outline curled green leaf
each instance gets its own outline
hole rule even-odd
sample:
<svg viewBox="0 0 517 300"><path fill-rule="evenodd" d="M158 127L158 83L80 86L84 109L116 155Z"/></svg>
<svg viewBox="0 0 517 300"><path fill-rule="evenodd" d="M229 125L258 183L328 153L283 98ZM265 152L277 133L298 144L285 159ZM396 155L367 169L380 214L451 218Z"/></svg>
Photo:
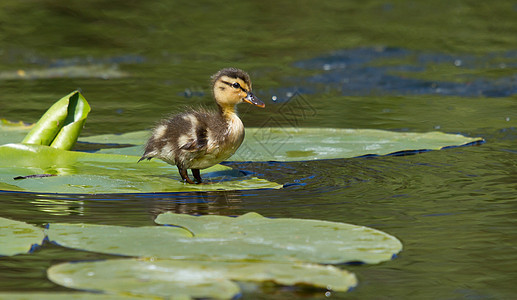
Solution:
<svg viewBox="0 0 517 300"><path fill-rule="evenodd" d="M76 141L86 120L87 115L90 111L90 107L80 92L75 91L62 98L49 108L23 140L22 143L29 144L44 145L59 149L68 150L72 148Z"/></svg>

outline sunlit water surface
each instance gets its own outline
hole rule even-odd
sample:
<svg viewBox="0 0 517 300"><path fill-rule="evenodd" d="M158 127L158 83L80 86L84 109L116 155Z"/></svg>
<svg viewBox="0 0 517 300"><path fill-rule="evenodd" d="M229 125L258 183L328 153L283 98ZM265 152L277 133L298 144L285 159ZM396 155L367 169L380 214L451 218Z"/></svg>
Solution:
<svg viewBox="0 0 517 300"><path fill-rule="evenodd" d="M111 5L42 3L8 1L0 18L6 21L0 45L1 80L0 117L34 122L53 101L79 87L93 108L83 134L118 133L146 129L165 114L187 105L212 105L207 78L219 68L234 65L250 71L256 92L267 104L265 111L242 105L239 111L246 127L277 126L368 128L415 132L438 131L485 137L486 144L411 155L280 163L276 162L225 163L233 167L256 173L259 177L285 184L285 189L273 190L170 194L44 195L29 193L0 192L1 216L40 225L52 222L77 222L136 226L153 224L153 217L164 211L201 214L238 215L251 211L270 217L291 217L338 221L374 227L400 238L405 248L396 259L378 265L343 266L357 274L360 285L349 293L331 293L333 298L372 299L512 299L517 292L517 101L517 41L517 8L511 3L486 6L436 1L432 4L370 1L368 5L335 2L315 7L306 2L295 8L267 2L219 7L214 3L193 5L177 3L133 4L114 0ZM45 269L62 261L106 258L110 256L64 249L48 243L32 254L0 258L0 291L65 291L46 279ZM326 298L325 291L264 286L260 288L247 287L243 299ZM109 73L103 77L91 70L78 77L53 74L25 81L13 75L34 69L51 70L55 67L100 65L123 72L123 77ZM243 11L264 12L253 18L243 16ZM460 30L458 23L471 25ZM489 22L495 16L499 22Z"/></svg>

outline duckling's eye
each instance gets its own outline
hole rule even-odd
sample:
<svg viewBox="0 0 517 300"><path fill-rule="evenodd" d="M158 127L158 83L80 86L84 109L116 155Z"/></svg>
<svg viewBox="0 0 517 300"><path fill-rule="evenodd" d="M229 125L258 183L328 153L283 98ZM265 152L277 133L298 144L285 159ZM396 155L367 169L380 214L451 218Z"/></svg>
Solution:
<svg viewBox="0 0 517 300"><path fill-rule="evenodd" d="M239 83L236 82L232 84L232 87L238 89L236 88L240 88L240 87Z"/></svg>

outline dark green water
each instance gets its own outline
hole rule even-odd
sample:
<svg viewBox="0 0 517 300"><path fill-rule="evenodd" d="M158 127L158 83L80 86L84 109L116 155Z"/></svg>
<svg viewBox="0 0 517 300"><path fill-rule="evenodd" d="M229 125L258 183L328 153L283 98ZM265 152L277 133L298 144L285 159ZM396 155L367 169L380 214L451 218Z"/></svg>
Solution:
<svg viewBox="0 0 517 300"><path fill-rule="evenodd" d="M364 299L513 299L517 293L517 27L517 5L511 1L484 2L470 1L341 1L282 3L267 1L240 3L167 1L27 1L3 0L0 6L0 92L0 117L34 122L52 102L79 87L93 108L83 134L118 133L146 129L168 112L189 104L212 104L207 88L209 76L222 67L237 66L250 72L256 93L266 102L266 110L241 106L241 116L246 126L292 125L310 127L369 128L414 132L439 131L485 137L484 145L429 152L417 155L283 163L228 163L238 168L255 172L265 179L291 185L283 189L246 192L73 196L40 195L27 193L0 193L1 216L41 225L50 222L82 222L103 224L148 225L159 211L239 215L252 210L269 217L297 217L346 222L374 227L399 237L405 246L397 259L377 265L345 266L359 277L359 285L352 293L332 293L331 298ZM66 291L46 280L46 267L62 261L102 258L106 256L67 250L48 244L33 254L0 259L0 291ZM263 290L243 294L244 299L326 298L323 292L268 287ZM305 103L295 115L286 113L286 98L297 90ZM90 67L78 75L60 76L65 67ZM16 78L17 74L33 74L32 69L45 71L32 79ZM105 70L123 71L127 76L118 78ZM92 66L104 70L99 74Z"/></svg>

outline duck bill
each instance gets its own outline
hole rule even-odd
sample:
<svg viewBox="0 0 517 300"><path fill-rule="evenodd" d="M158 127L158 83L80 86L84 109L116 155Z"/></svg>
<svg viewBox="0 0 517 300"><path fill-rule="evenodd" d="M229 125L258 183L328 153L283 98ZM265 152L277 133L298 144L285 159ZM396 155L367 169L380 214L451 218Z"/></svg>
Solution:
<svg viewBox="0 0 517 300"><path fill-rule="evenodd" d="M246 97L242 99L246 102L262 108L266 107L265 106L265 104L259 99L250 92L248 92Z"/></svg>

